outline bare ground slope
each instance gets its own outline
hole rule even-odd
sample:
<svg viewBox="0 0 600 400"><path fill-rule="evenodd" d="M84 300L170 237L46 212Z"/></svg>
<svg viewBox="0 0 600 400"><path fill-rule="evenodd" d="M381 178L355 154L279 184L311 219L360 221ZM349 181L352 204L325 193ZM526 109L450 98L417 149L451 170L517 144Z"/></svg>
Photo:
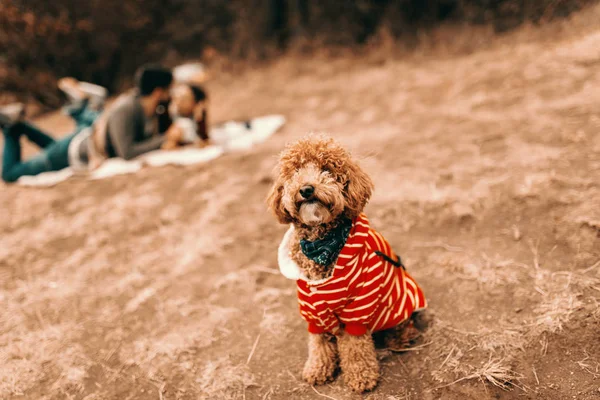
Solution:
<svg viewBox="0 0 600 400"><path fill-rule="evenodd" d="M294 284L277 274L275 252L285 227L277 225L263 204L277 156L284 144L312 130L329 132L355 152L376 183L376 193L366 211L373 225L388 238L428 295L435 322L418 348L400 355L381 351L383 382L366 399L600 399L600 30L587 29L555 40L505 40L487 50L460 57L421 56L402 61L375 62L353 58L330 61L287 58L269 67L219 81L212 86L217 118L284 112L290 121L282 132L250 153L228 155L204 167L146 169L137 175L96 182L71 181L50 189L1 188L0 200L0 399L287 399L356 399L339 380L316 391L299 379L306 352L305 325L297 313ZM66 131L69 124L57 115L40 121L52 129Z"/></svg>

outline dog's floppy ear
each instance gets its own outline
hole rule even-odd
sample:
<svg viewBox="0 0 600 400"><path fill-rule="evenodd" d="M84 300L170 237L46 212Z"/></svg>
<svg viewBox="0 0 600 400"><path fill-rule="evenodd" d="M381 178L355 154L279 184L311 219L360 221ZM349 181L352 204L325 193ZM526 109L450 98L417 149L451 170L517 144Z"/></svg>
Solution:
<svg viewBox="0 0 600 400"><path fill-rule="evenodd" d="M348 165L348 181L345 190L346 204L345 213L350 218L355 218L361 213L369 200L370 200L374 186L370 177L361 169L359 165L351 161Z"/></svg>
<svg viewBox="0 0 600 400"><path fill-rule="evenodd" d="M283 190L283 181L279 176L276 180L267 197L267 203L269 208L275 215L281 224L288 224L292 222L292 219L290 215L285 209L282 202Z"/></svg>

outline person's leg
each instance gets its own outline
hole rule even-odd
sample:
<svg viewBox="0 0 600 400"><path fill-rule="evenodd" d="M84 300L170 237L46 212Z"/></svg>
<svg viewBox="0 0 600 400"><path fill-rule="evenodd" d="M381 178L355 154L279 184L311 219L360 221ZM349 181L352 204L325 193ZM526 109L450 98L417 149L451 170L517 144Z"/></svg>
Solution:
<svg viewBox="0 0 600 400"><path fill-rule="evenodd" d="M19 129L13 129L15 126L3 129L4 137L4 145L2 165L2 179L6 182L14 182L20 177L26 175L36 175L47 170L47 159L44 151L26 162L21 162L21 150L20 137L23 131Z"/></svg>
<svg viewBox="0 0 600 400"><path fill-rule="evenodd" d="M23 176L33 176L44 172L55 171L68 167L68 146L75 134L70 135L57 141L31 126L27 125L28 130L23 128L22 124L15 124L14 126L4 129L4 147L2 165L2 179L6 182L14 182ZM22 134L30 135L45 144L44 149L37 155L25 161L22 162L20 138Z"/></svg>
<svg viewBox="0 0 600 400"><path fill-rule="evenodd" d="M21 159L21 152L20 137L19 132L13 131L12 127L6 127L3 129L4 139L4 146L2 160L2 179L6 181L10 181L10 172L14 166L20 163Z"/></svg>
<svg viewBox="0 0 600 400"><path fill-rule="evenodd" d="M90 108L88 98L79 102L73 104L69 106L65 109L67 114L75 121L76 125L76 131L80 131L84 129L92 126L95 121L101 113L101 111L97 109L91 107Z"/></svg>
<svg viewBox="0 0 600 400"><path fill-rule="evenodd" d="M63 108L63 112L68 115L76 121L78 117L83 111L87 106L88 102L87 98L82 100L75 100L70 103Z"/></svg>
<svg viewBox="0 0 600 400"><path fill-rule="evenodd" d="M24 118L25 114L25 107L23 103L12 103L0 107L0 128L3 129L16 123L20 121Z"/></svg>
<svg viewBox="0 0 600 400"><path fill-rule="evenodd" d="M76 123L76 131L79 132L83 130L92 126L101 113L100 111L86 107L75 117L73 117Z"/></svg>
<svg viewBox="0 0 600 400"><path fill-rule="evenodd" d="M97 118L101 113L108 93L107 89L100 86L86 82L82 82L70 77L59 79L58 87L66 94L71 103L63 109L65 113L71 117L76 123L76 131L79 132L86 128L91 127Z"/></svg>
<svg viewBox="0 0 600 400"><path fill-rule="evenodd" d="M101 113L100 111L88 108L86 108L80 115L77 120L77 130L80 131L84 129L92 126Z"/></svg>
<svg viewBox="0 0 600 400"><path fill-rule="evenodd" d="M101 86L87 82L79 81L77 79L70 77L60 78L57 86L64 92L72 103L79 103L85 99L88 103L89 107L96 110L101 110L103 107L108 94L107 89Z"/></svg>
<svg viewBox="0 0 600 400"><path fill-rule="evenodd" d="M56 141L56 143L47 149L46 153L49 165L50 171L57 171L69 167L69 157L68 153L69 147L74 137L81 133L77 132Z"/></svg>
<svg viewBox="0 0 600 400"><path fill-rule="evenodd" d="M55 143L55 139L49 135L45 133L38 128L32 124L25 122L21 122L14 125L11 129L12 131L20 136L22 134L26 135L29 140L38 146L43 149Z"/></svg>

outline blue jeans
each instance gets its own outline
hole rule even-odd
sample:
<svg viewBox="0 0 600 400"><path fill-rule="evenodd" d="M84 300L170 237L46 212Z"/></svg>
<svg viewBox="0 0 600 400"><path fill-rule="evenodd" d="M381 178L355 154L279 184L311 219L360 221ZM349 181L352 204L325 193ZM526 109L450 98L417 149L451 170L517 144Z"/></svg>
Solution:
<svg viewBox="0 0 600 400"><path fill-rule="evenodd" d="M66 113L74 120L77 126L76 131L80 131L88 127L92 126L96 119L100 115L101 111L89 108L88 105L88 101L87 99L80 102L72 104L65 108Z"/></svg>
<svg viewBox="0 0 600 400"><path fill-rule="evenodd" d="M91 126L100 112L82 108L76 113L70 113L77 123L75 132L57 141L33 125L25 122L20 122L4 129L4 148L2 160L2 179L9 183L14 182L22 176L32 176L45 172L61 170L69 166L68 148L74 136L83 130ZM25 161L21 159L21 149L20 138L24 134L28 139L42 149L40 153Z"/></svg>

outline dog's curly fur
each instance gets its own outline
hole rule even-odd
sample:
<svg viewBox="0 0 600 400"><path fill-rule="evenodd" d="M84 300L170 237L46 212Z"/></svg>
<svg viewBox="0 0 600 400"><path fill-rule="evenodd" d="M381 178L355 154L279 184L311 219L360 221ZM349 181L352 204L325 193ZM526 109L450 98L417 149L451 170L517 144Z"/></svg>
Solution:
<svg viewBox="0 0 600 400"><path fill-rule="evenodd" d="M308 279L313 280L328 278L332 273L336 262L326 266L319 265L305 256L300 247L300 239L312 241L323 237L345 218L353 219L361 213L371 197L374 187L370 178L351 157L347 151L332 139L321 135L312 135L287 147L281 155L278 166L279 172L267 200L268 205L282 224L293 224L295 228L289 251L292 259ZM309 334L309 355L303 371L303 377L309 384L322 384L331 380L339 362L346 384L355 391L361 392L373 389L376 385L379 378L379 368L372 336L368 333L361 336L353 336L342 332L333 338L328 334ZM396 346L407 339L400 329L387 332L385 342ZM307 185L314 187L314 194L308 199L303 198L299 190Z"/></svg>
<svg viewBox="0 0 600 400"><path fill-rule="evenodd" d="M300 265L310 279L324 279L331 273L333 265L322 267L303 256L299 243L300 239L312 241L322 237L339 223L343 216L351 219L356 217L361 213L372 194L373 184L370 178L352 159L349 153L342 147L331 139L321 135L312 135L305 139L301 140L290 146L281 154L278 167L280 171L267 200L270 209L274 212L280 223L285 224L294 223L296 236L293 241L298 246L291 250L293 259ZM315 188L314 203L308 204L299 193L301 187L308 184Z"/></svg>

